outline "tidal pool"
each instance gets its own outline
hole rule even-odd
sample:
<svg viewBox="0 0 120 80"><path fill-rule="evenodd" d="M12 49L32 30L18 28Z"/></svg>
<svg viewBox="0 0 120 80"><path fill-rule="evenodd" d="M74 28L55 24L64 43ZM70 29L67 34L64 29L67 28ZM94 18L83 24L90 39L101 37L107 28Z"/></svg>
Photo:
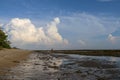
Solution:
<svg viewBox="0 0 120 80"><path fill-rule="evenodd" d="M50 54L46 53L34 52L33 54L29 55L28 59L24 61L21 61L19 65L15 67L10 69L6 69L7 73L3 75L0 75L0 80L120 80L120 58L118 57L93 56L87 56L71 54L60 54L56 53Z"/></svg>

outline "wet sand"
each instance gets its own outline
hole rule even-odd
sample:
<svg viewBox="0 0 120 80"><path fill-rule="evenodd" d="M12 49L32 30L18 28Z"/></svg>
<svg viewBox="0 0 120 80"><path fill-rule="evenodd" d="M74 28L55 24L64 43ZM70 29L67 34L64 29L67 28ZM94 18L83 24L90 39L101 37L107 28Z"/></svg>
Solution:
<svg viewBox="0 0 120 80"><path fill-rule="evenodd" d="M0 50L0 70L1 70L13 67L17 65L20 61L26 59L26 58L31 52L26 50L12 49L4 49ZM0 74L5 72L0 71Z"/></svg>
<svg viewBox="0 0 120 80"><path fill-rule="evenodd" d="M37 52L33 52L33 53L29 55L29 56L26 60L19 63L16 67L9 69L5 75L0 75L0 80L119 80L120 78L120 59L119 57L101 56L87 56L71 54L65 54L61 53L61 54L52 53L50 54L46 52L47 53Z"/></svg>

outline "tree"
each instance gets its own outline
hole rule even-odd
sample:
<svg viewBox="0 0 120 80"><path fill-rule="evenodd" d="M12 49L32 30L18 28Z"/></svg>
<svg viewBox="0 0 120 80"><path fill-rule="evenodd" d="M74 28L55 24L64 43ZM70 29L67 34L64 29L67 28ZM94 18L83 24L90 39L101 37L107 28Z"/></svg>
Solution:
<svg viewBox="0 0 120 80"><path fill-rule="evenodd" d="M7 39L8 36L1 30L3 29L0 29L0 47L3 48L11 48L10 45L10 43Z"/></svg>

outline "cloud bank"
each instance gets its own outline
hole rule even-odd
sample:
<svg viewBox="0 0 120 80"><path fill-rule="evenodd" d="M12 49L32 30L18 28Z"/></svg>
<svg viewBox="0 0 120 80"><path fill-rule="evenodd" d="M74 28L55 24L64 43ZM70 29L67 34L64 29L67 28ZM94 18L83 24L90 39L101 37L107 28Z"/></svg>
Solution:
<svg viewBox="0 0 120 80"><path fill-rule="evenodd" d="M113 48L118 48L118 46L116 47L113 46L113 44L118 45L117 42L118 44L118 37L112 34L114 33L118 30L120 29L120 19L115 17L107 16L102 16L100 15L98 16L86 13L77 13L79 14L75 14L68 16L64 16L61 18L61 22L62 22L60 25L63 30L64 30L63 33L69 33L69 35L66 35L67 39L69 39L70 42L71 40L72 46L79 48L94 49L104 49L108 48L106 49ZM71 36L74 36L74 38L71 38ZM120 36L119 34L118 36Z"/></svg>
<svg viewBox="0 0 120 80"><path fill-rule="evenodd" d="M47 26L41 27L37 27L32 23L30 19L24 19L14 18L5 26L5 30L7 33L9 37L10 42L11 41L13 46L17 46L18 47L20 46L24 46L28 44L35 45L35 44L41 46L41 45L48 46L55 46L61 44L65 45L68 44L68 40L67 40L62 37L58 31L57 25L60 23L60 19L57 17L58 18L53 18L55 19L46 25Z"/></svg>
<svg viewBox="0 0 120 80"><path fill-rule="evenodd" d="M18 18L13 18L8 24L4 25L5 32L7 32L9 39L12 43L12 46L14 46L25 49L48 49L52 48L57 49L117 49L119 48L120 40L120 33L119 35L120 27L120 18L115 17L111 16L98 16L86 13L78 13L67 16L60 16L60 20L57 16L57 18L54 18L54 20L50 22L45 21L47 24L40 27L41 22L37 24L39 26L35 26L30 19L25 19L27 18L22 19ZM60 31L60 33L58 32ZM59 31L58 30L59 28Z"/></svg>
<svg viewBox="0 0 120 80"><path fill-rule="evenodd" d="M63 27L61 28L64 28L64 30L67 30L69 27L69 32L75 33L74 34L74 36L78 34L79 34L78 36L86 38L90 37L94 37L102 35L107 35L116 31L120 26L119 27L120 23L120 19L118 18L119 19L112 17L107 17L99 16L95 16L90 14L84 13L79 13L81 14L76 14L69 16L65 16L60 19L62 19L62 23L59 25Z"/></svg>

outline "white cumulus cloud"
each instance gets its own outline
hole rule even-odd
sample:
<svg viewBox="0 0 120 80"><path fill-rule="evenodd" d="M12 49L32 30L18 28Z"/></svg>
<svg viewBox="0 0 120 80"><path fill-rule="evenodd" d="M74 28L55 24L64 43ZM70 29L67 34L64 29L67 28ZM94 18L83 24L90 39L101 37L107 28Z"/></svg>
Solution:
<svg viewBox="0 0 120 80"><path fill-rule="evenodd" d="M47 26L41 27L37 27L32 23L30 19L23 18L25 19L14 18L5 26L5 30L9 37L9 39L12 43L14 46L18 46L19 48L19 45L34 44L47 46L50 45L64 44L68 44L68 40L64 39L60 34L58 31L57 25L60 23L60 19L57 17L58 18L53 18L55 19L46 25Z"/></svg>
<svg viewBox="0 0 120 80"><path fill-rule="evenodd" d="M111 34L108 35L108 39L112 44L116 44L117 43L118 44L120 40L120 36L114 36Z"/></svg>
<svg viewBox="0 0 120 80"><path fill-rule="evenodd" d="M115 43L116 39L116 37L115 37L111 34L108 35L108 40L113 43Z"/></svg>

